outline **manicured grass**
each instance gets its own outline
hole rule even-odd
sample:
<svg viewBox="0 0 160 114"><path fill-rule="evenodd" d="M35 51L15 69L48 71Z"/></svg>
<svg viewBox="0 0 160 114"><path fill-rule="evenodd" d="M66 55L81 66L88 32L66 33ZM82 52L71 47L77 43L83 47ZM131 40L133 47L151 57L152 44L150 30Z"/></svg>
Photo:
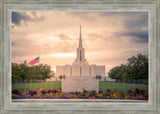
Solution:
<svg viewBox="0 0 160 114"><path fill-rule="evenodd" d="M140 84L125 83L110 82L100 82L99 85L99 90L102 90L109 89L113 91L116 89L119 91L125 91L132 90L133 91L137 88L141 90L146 90L148 93L148 85Z"/></svg>
<svg viewBox="0 0 160 114"><path fill-rule="evenodd" d="M39 87L45 89L55 89L59 91L61 87L61 82L59 81L55 82L49 82L35 83L24 83L12 84L12 89L18 89L27 88L27 86L29 90L37 90Z"/></svg>
<svg viewBox="0 0 160 114"><path fill-rule="evenodd" d="M141 90L143 89L147 91L148 91L148 85L138 84L121 83L111 82L100 82L99 85L99 90L102 90L109 89L113 91L116 89L119 91L126 91L130 90L134 91L136 87L137 88ZM14 84L12 85L12 89L20 89L28 87L30 91L31 90L37 90L37 88L40 88L38 87L45 89L57 89L59 92L61 88L61 83L60 81L58 82L51 82L35 83L24 83Z"/></svg>

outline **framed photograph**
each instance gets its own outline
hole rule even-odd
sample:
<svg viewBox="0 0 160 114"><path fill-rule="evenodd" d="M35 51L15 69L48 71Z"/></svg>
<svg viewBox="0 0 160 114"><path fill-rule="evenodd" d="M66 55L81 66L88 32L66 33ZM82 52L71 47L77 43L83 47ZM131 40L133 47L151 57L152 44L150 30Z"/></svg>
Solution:
<svg viewBox="0 0 160 114"><path fill-rule="evenodd" d="M12 14L12 98L14 102L21 99L28 99L28 101L36 99L47 99L50 101L60 99L64 99L68 101L71 99L75 101L80 100L88 101L89 99L97 101L112 101L112 99L120 101L127 101L134 100L138 102L148 102L148 12L72 12L56 11L45 12L47 11L40 12L36 11L34 12L14 11ZM80 27L75 24L77 23L81 23ZM87 27L82 27L82 25L87 25ZM34 56L38 56L33 61ZM121 20L117 20L118 17Z"/></svg>
<svg viewBox="0 0 160 114"><path fill-rule="evenodd" d="M160 58L158 45L159 41L159 0L151 1L113 1L68 1L69 2L61 1L12 1L9 0L1 2L1 40L1 68L0 72L1 74L1 98L0 100L2 113L28 113L26 112L35 113L91 113L160 113L159 92L159 83L160 79L159 74L159 60Z"/></svg>

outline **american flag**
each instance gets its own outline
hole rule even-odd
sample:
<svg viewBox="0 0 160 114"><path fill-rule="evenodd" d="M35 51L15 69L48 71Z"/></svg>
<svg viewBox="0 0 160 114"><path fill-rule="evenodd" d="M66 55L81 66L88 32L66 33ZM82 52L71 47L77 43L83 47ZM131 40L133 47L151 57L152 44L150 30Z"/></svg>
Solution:
<svg viewBox="0 0 160 114"><path fill-rule="evenodd" d="M37 63L39 63L39 57L36 58L29 62L31 63L29 63L31 66Z"/></svg>

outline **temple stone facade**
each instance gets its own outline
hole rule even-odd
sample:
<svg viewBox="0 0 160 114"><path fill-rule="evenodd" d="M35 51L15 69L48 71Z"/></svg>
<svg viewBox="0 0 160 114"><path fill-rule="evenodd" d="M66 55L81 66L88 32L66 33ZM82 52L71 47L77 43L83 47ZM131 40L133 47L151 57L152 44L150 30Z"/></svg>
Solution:
<svg viewBox="0 0 160 114"><path fill-rule="evenodd" d="M61 75L65 75L67 77L76 77L80 76L89 77L87 76L91 77L95 77L97 75L101 75L102 77L105 76L105 66L99 66L94 64L90 65L89 64L85 58L85 49L83 48L82 41L81 30L81 26L80 29L80 34L79 41L79 45L76 51L77 51L77 55L76 58L72 64L72 65L56 66L56 77L60 76Z"/></svg>

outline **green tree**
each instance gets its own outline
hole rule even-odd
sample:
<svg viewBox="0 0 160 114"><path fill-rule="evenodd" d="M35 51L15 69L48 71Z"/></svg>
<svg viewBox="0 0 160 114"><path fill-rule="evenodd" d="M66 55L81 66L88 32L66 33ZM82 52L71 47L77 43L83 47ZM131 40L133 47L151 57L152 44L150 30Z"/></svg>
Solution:
<svg viewBox="0 0 160 114"><path fill-rule="evenodd" d="M21 75L21 72L18 71L21 71L21 67L17 64L16 63L12 63L12 80L21 80L22 79L20 75Z"/></svg>
<svg viewBox="0 0 160 114"><path fill-rule="evenodd" d="M109 71L108 76L112 79L122 79L120 80L127 79L148 79L148 57L145 55L137 54L137 56L133 56L130 58L128 58L128 63L125 65L122 64L121 66L117 66L113 68Z"/></svg>
<svg viewBox="0 0 160 114"><path fill-rule="evenodd" d="M45 64L46 65L42 64L41 64L29 67L31 66L27 66L26 61L25 60L24 63L16 64L18 63L12 63L12 79L15 80L15 79L20 80L24 80L28 79L26 80L32 80L30 79L35 80L35 79L38 80L44 80L46 79L54 76L54 74L51 70L51 67L49 65Z"/></svg>
<svg viewBox="0 0 160 114"><path fill-rule="evenodd" d="M60 80L65 79L65 75L60 75L59 78Z"/></svg>
<svg viewBox="0 0 160 114"><path fill-rule="evenodd" d="M129 70L128 70L131 77L131 79L148 79L148 57L145 55L137 54L136 58L135 56L134 56L128 59L128 64L127 64L129 68Z"/></svg>
<svg viewBox="0 0 160 114"><path fill-rule="evenodd" d="M117 66L113 68L109 71L108 76L112 79L121 79L121 75L120 77L119 72L121 70L121 66Z"/></svg>
<svg viewBox="0 0 160 114"><path fill-rule="evenodd" d="M61 75L60 74L59 79L62 80L63 76Z"/></svg>
<svg viewBox="0 0 160 114"><path fill-rule="evenodd" d="M100 75L96 75L95 78L99 80L101 80L102 76Z"/></svg>

